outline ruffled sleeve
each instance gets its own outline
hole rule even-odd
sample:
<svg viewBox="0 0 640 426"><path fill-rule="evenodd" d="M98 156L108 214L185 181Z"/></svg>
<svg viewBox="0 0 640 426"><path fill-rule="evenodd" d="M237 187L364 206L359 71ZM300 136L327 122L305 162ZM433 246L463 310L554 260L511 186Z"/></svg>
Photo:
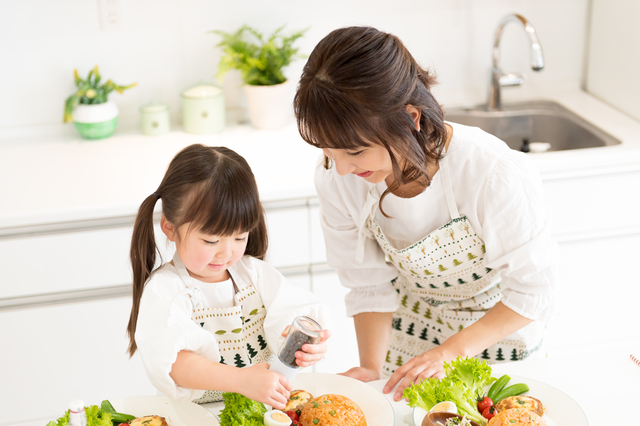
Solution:
<svg viewBox="0 0 640 426"><path fill-rule="evenodd" d="M559 267L559 250L557 244L550 237L550 221L544 198L541 179L530 159L521 153L512 152L499 158L487 179L483 195L480 200L479 218L483 223L482 231L486 249L486 261L489 268L501 270L503 295L502 302L519 314L530 319L548 322L556 312L560 278Z"/></svg>
<svg viewBox="0 0 640 426"><path fill-rule="evenodd" d="M149 379L157 389L171 398L179 400L192 400L202 397L205 391L189 389L176 385L169 374L179 352L183 350L190 351L216 362L220 360L217 343L213 335L199 326L191 319L193 308L189 291L180 279L172 265L166 264L154 274L146 284L141 300L135 336L137 347Z"/></svg>
<svg viewBox="0 0 640 426"><path fill-rule="evenodd" d="M363 262L356 262L356 256L359 233L358 222L370 188L364 180L357 181L353 176L336 176L335 167L326 171L320 162L316 167L315 182L320 204L320 219L326 246L327 262L331 267L336 268L341 284L350 289L345 298L348 317L364 312L394 312L397 308L396 292L390 282L399 275L397 270L385 261L384 253L373 237L367 236L364 240Z"/></svg>

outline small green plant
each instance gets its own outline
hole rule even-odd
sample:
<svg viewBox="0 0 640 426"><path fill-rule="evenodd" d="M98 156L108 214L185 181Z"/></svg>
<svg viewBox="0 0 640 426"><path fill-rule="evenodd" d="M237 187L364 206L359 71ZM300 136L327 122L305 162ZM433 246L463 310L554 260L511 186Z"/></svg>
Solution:
<svg viewBox="0 0 640 426"><path fill-rule="evenodd" d="M218 30L210 31L223 37L217 46L222 47L224 54L219 63L216 76L221 80L228 71L235 69L239 70L245 84L252 85L275 85L287 81L281 69L290 64L292 60L307 56L298 53L299 49L293 47L294 42L306 33L307 29L295 32L288 36L281 35L284 26L278 28L271 36L266 37L251 27L244 25L236 33L228 33ZM258 43L244 39L247 34L252 35Z"/></svg>
<svg viewBox="0 0 640 426"><path fill-rule="evenodd" d="M108 80L104 83L100 85L101 78L97 64L88 74L87 78L84 80L79 77L77 70L74 70L74 78L77 89L77 91L67 98L65 102L63 122L72 121L72 112L78 104L87 104L91 105L105 103L108 99L108 95L114 90L122 94L124 90L134 87L138 83L134 83L127 86L120 86L115 84L112 80Z"/></svg>

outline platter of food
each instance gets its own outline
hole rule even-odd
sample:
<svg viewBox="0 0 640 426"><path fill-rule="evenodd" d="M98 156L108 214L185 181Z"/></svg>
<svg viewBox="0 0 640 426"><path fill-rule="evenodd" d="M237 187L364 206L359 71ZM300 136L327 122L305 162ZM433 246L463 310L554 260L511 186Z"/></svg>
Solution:
<svg viewBox="0 0 640 426"><path fill-rule="evenodd" d="M541 425L552 426L570 425L575 426L587 426L588 422L585 414L581 407L568 395L556 388L545 383L525 377L511 375L509 383L527 384L528 390L518 395L532 398L520 398L516 396L504 399L496 404L496 413L504 411L505 413L495 420L493 422L489 421L487 426L495 426L499 425L508 426ZM413 410L413 421L415 426L421 426L428 411L416 405ZM536 413L542 413L542 422L536 420L537 416L531 415L531 420L528 415L523 421L519 421L525 409L532 410ZM485 396L489 391L491 386L484 387ZM511 413L506 413L508 409ZM512 405L516 404L517 408Z"/></svg>
<svg viewBox="0 0 640 426"><path fill-rule="evenodd" d="M117 412L130 414L138 418L144 418L142 422L143 426L164 426L161 419L164 418L168 426L214 426L220 424L213 414L205 408L197 404L191 402L174 400L165 396L136 396L120 399L115 399L110 402Z"/></svg>
<svg viewBox="0 0 640 426"><path fill-rule="evenodd" d="M395 423L393 408L385 396L367 384L351 378L338 375L322 373L299 373L293 380L292 385L295 390L303 390L315 398L311 400L309 407L302 411L303 415L309 416L314 424L329 424L339 426L339 423L331 422L335 417L331 416L331 411L350 411L350 401L356 404L361 410L364 415L365 424L369 426L391 426ZM352 426L358 422L355 420L351 420L343 426ZM318 398L324 395L334 395L330 398ZM334 409L333 404L337 404L339 408ZM313 401L320 401L314 406Z"/></svg>

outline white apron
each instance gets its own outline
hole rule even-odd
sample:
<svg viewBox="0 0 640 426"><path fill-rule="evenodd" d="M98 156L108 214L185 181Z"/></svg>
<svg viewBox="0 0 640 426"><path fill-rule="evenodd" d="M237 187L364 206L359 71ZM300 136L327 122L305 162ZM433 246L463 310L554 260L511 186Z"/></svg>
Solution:
<svg viewBox="0 0 640 426"><path fill-rule="evenodd" d="M214 335L217 342L221 358L220 363L241 368L260 362L266 362L270 363L273 359L273 355L267 345L263 327L266 311L258 291L251 283L247 282L245 287L240 290L236 284L237 278L232 270L228 269L235 291L234 306L223 308L203 308L202 301L203 296L197 287L194 287L192 278L176 254L173 259L174 264L182 280L189 290L193 307L192 320L200 326ZM203 403L222 401L222 391L207 390L203 396L192 402Z"/></svg>
<svg viewBox="0 0 640 426"><path fill-rule="evenodd" d="M476 234L466 216L459 214L455 201L446 157L439 162L441 176L451 220L419 241L403 249L397 249L390 244L374 216L380 197L376 187L372 189L361 215L361 229L355 262L361 261L363 253L365 226L386 254L387 261L393 263L400 275L391 282L398 294L399 306L393 316L389 346L382 373L388 376L412 358L439 345L449 337L478 320L502 298L499 272L486 267L484 259L485 244ZM545 325L535 321L522 329L482 351L477 357L491 363L522 360L541 348Z"/></svg>

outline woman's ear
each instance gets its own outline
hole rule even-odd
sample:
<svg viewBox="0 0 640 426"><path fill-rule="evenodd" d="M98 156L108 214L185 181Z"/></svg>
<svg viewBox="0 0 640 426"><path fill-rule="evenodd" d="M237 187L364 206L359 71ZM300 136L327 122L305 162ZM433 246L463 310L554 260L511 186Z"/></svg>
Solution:
<svg viewBox="0 0 640 426"><path fill-rule="evenodd" d="M160 223L161 229L170 241L175 242L176 240L176 231L174 225L167 220L164 214L163 216L162 214Z"/></svg>
<svg viewBox="0 0 640 426"><path fill-rule="evenodd" d="M407 111L412 117L417 131L419 132L420 130L420 126L421 110L412 105L409 104L405 106L405 107Z"/></svg>

